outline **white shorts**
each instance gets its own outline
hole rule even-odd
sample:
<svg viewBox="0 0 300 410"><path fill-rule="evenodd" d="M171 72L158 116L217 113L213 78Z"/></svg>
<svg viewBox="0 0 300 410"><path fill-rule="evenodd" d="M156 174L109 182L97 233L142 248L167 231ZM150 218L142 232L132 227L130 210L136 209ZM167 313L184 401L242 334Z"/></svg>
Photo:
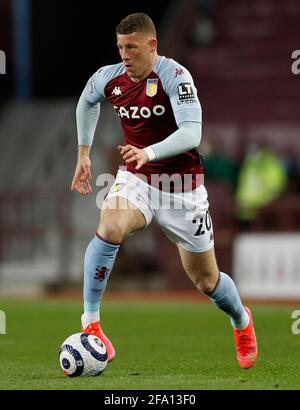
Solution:
<svg viewBox="0 0 300 410"><path fill-rule="evenodd" d="M146 221L146 227L154 220L170 240L175 243L180 245L185 249L192 252L206 252L214 246L214 239L212 221L208 210L209 206L206 188L202 184L194 190L187 192L171 193L162 191L148 184L128 171L119 170L117 174L116 179L109 192L106 199L119 196L125 198L143 213Z"/></svg>

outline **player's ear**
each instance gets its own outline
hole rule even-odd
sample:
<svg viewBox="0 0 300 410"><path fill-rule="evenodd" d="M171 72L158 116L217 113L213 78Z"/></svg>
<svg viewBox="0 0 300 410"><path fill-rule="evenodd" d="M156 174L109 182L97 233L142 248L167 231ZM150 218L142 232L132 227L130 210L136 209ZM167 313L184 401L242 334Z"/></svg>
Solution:
<svg viewBox="0 0 300 410"><path fill-rule="evenodd" d="M150 48L151 52L154 52L157 48L157 39L154 37L152 37L149 41Z"/></svg>

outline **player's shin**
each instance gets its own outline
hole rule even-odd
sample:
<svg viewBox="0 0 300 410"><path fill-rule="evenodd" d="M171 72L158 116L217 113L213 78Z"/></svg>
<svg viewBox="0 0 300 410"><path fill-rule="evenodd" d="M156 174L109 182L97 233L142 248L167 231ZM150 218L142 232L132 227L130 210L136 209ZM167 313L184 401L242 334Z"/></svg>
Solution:
<svg viewBox="0 0 300 410"><path fill-rule="evenodd" d="M207 295L214 304L215 304L222 310L229 315L231 322L233 327L237 329L243 329L247 327L250 321L249 316L245 310L239 295L236 287L233 281L226 273L220 272L219 280L213 292Z"/></svg>
<svg viewBox="0 0 300 410"><path fill-rule="evenodd" d="M84 328L91 323L98 322L100 319L100 303L106 287L108 279L112 269L117 253L119 249L119 245L116 245L106 242L96 235L93 240L89 244L86 250L84 261L84 289L83 293L84 301L84 313L82 316L82 325Z"/></svg>

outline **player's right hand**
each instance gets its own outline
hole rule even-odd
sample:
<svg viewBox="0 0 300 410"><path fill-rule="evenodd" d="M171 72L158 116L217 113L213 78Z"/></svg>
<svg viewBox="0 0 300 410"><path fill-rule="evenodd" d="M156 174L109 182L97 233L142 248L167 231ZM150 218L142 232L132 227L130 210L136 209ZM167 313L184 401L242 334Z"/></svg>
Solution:
<svg viewBox="0 0 300 410"><path fill-rule="evenodd" d="M88 157L84 157L79 159L78 160L74 175L71 186L71 191L76 191L83 195L88 195L92 193L92 189L90 183L91 177L92 179L91 168L91 162L89 158Z"/></svg>

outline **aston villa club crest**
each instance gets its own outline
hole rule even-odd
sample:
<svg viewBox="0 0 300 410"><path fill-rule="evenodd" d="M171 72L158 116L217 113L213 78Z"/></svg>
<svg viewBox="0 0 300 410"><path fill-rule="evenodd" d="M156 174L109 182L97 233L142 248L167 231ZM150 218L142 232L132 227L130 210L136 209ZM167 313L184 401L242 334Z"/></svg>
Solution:
<svg viewBox="0 0 300 410"><path fill-rule="evenodd" d="M94 279L98 279L99 281L103 281L107 276L110 270L110 269L104 266L100 268L100 266L97 266L95 273Z"/></svg>
<svg viewBox="0 0 300 410"><path fill-rule="evenodd" d="M116 183L115 185L111 187L110 192L113 193L118 192L127 184L123 183Z"/></svg>
<svg viewBox="0 0 300 410"><path fill-rule="evenodd" d="M158 79L147 79L146 91L146 95L150 97L154 97L157 93L158 89Z"/></svg>

